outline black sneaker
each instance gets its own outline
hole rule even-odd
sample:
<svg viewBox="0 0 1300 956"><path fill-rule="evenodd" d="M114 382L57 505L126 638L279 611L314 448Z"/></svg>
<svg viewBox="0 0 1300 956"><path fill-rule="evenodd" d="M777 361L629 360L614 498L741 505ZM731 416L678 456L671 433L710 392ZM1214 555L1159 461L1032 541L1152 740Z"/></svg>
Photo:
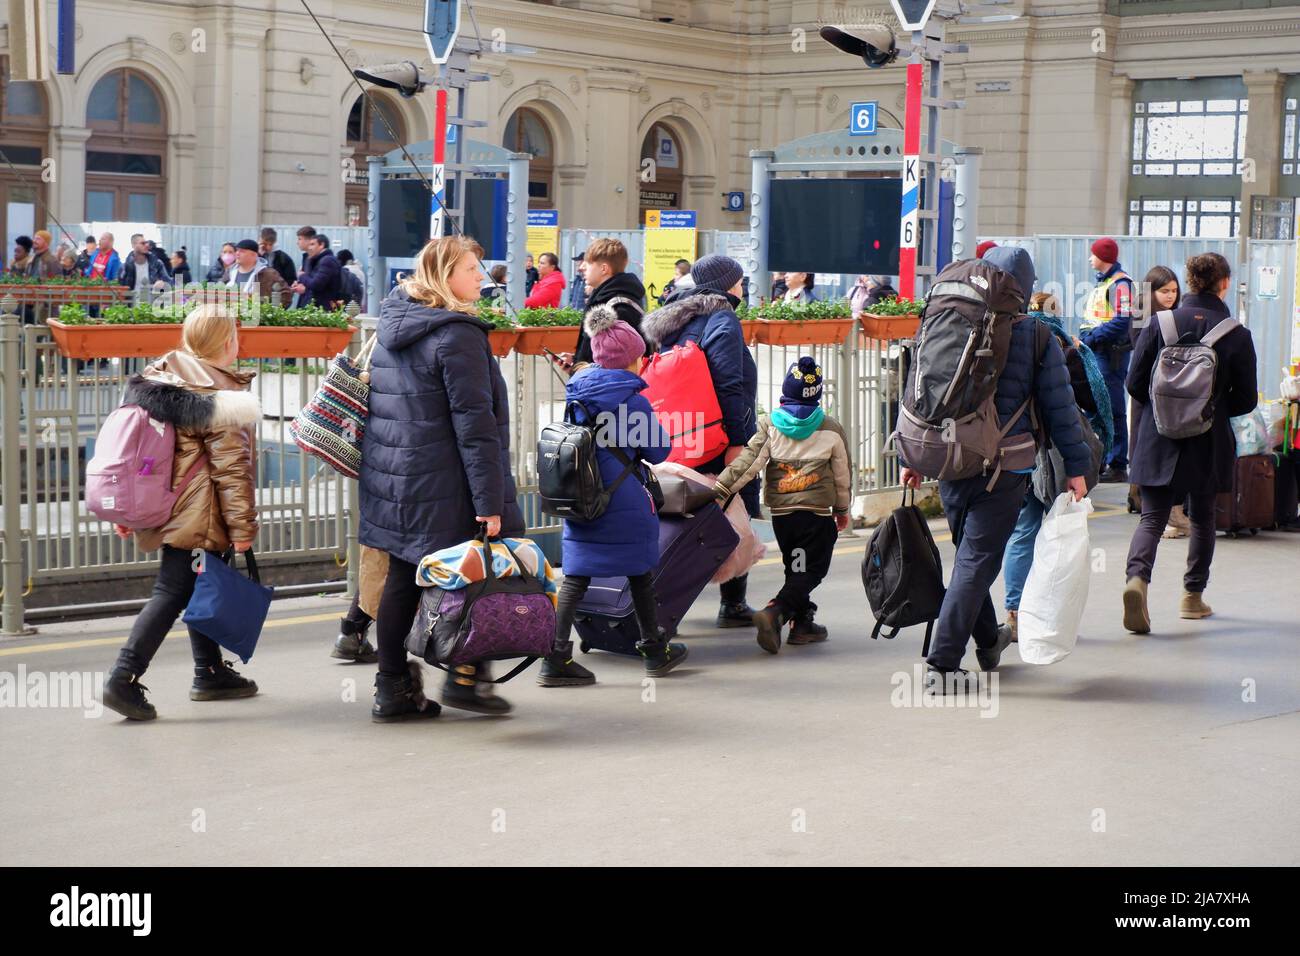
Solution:
<svg viewBox="0 0 1300 956"><path fill-rule="evenodd" d="M950 671L942 671L931 666L927 670L925 677L925 684L924 691L938 696L952 695L961 696L976 692L978 676L960 668L956 668Z"/></svg>
<svg viewBox="0 0 1300 956"><path fill-rule="evenodd" d="M796 617L791 623L789 632L786 638L786 643L790 645L803 645L822 642L828 640L828 631L826 627L816 623L811 612L801 617Z"/></svg>
<svg viewBox="0 0 1300 956"><path fill-rule="evenodd" d="M754 626L754 619L755 610L744 603L737 604L721 603L715 624L719 628L737 628Z"/></svg>
<svg viewBox="0 0 1300 956"><path fill-rule="evenodd" d="M363 634L353 634L339 633L330 656L334 658L357 663L376 663L378 659L377 650L371 645Z"/></svg>
<svg viewBox="0 0 1300 956"><path fill-rule="evenodd" d="M104 706L129 719L141 721L155 719L157 715L156 709L148 702L143 691L148 689L139 683L139 677L122 667L115 667L106 678L102 696Z"/></svg>
<svg viewBox="0 0 1300 956"><path fill-rule="evenodd" d="M635 646L644 659L646 675L652 677L660 677L667 674L687 658L688 650L685 644L668 642L661 638L657 640L639 640Z"/></svg>
<svg viewBox="0 0 1300 956"><path fill-rule="evenodd" d="M427 699L423 692L423 675L418 662L410 661L408 672L396 679L377 673L375 684L375 702L372 708L372 720L376 722L395 722L410 719L435 719L441 712L441 707L437 702Z"/></svg>
<svg viewBox="0 0 1300 956"><path fill-rule="evenodd" d="M1100 483L1128 483L1128 474L1126 468L1120 467L1119 468L1107 467L1100 473L1099 480Z"/></svg>
<svg viewBox="0 0 1300 956"><path fill-rule="evenodd" d="M757 629L757 641L760 647L771 654L778 654L782 639L781 633L785 623L785 617L780 608L773 604L769 604L764 609L753 614L752 620Z"/></svg>
<svg viewBox="0 0 1300 956"><path fill-rule="evenodd" d="M997 633L997 642L990 648L976 648L976 657L982 671L986 672L996 670L999 664L1001 655L1012 641L1013 634L1010 626L1004 624L999 627Z"/></svg>
<svg viewBox="0 0 1300 956"><path fill-rule="evenodd" d="M573 644L569 643L565 649L544 658L536 682L543 687L580 686L593 684L597 681L593 673L572 659Z"/></svg>
<svg viewBox="0 0 1300 956"><path fill-rule="evenodd" d="M444 706L490 715L502 715L510 712L513 708L507 700L496 695L492 684L481 682L478 677L487 675L487 665L458 665L448 672L441 695L441 700Z"/></svg>
<svg viewBox="0 0 1300 956"><path fill-rule="evenodd" d="M215 665L195 668L195 676L190 692L190 700L195 701L204 701L250 697L257 694L258 688L255 682L240 675L235 671L229 662L222 661Z"/></svg>

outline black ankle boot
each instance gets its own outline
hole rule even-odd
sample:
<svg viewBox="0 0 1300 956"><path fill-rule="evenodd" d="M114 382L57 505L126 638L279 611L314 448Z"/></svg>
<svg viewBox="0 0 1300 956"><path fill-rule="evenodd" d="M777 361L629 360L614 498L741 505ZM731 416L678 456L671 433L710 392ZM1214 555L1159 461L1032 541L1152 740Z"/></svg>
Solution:
<svg viewBox="0 0 1300 956"><path fill-rule="evenodd" d="M790 645L802 645L826 641L828 637L828 629L814 621L814 611L810 610L801 615L795 616L792 620L786 643Z"/></svg>
<svg viewBox="0 0 1300 956"><path fill-rule="evenodd" d="M124 667L115 666L106 679L102 696L104 706L131 720L151 720L156 718L157 714L153 705L148 702L143 691L147 689L139 681L139 676Z"/></svg>
<svg viewBox="0 0 1300 956"><path fill-rule="evenodd" d="M769 603L763 610L756 612L753 616L753 622L757 629L756 639L760 647L771 654L778 654L782 640L781 633L787 619L781 607L774 603Z"/></svg>
<svg viewBox="0 0 1300 956"><path fill-rule="evenodd" d="M394 722L409 719L429 719L438 717L442 709L437 702L425 698L423 691L423 676L418 662L411 661L407 672L396 678L380 674L376 675L375 688L375 702L372 708L372 720L376 722Z"/></svg>
<svg viewBox="0 0 1300 956"><path fill-rule="evenodd" d="M748 574L739 577L723 583L720 587L721 604L715 623L720 628L753 627L753 616L756 611L745 602Z"/></svg>
<svg viewBox="0 0 1300 956"><path fill-rule="evenodd" d="M666 641L662 629L655 639L643 639L637 642L636 649L642 655L647 676L660 677L667 674L687 658L688 650L685 644Z"/></svg>
<svg viewBox="0 0 1300 956"><path fill-rule="evenodd" d="M258 688L255 682L238 674L228 662L222 661L217 664L205 667L195 666L195 676L190 693L190 700L201 701L250 697L256 695Z"/></svg>
<svg viewBox="0 0 1300 956"><path fill-rule="evenodd" d="M334 658L359 663L376 663L378 659L377 651L366 638L364 633L349 633L343 632L338 635L330 656Z"/></svg>
<svg viewBox="0 0 1300 956"><path fill-rule="evenodd" d="M545 687L578 686L594 684L596 679L593 673L572 659L573 651L573 642L568 642L543 660L537 679L538 684Z"/></svg>
<svg viewBox="0 0 1300 956"><path fill-rule="evenodd" d="M506 700L496 695L493 684L482 682L477 678L490 676L486 662L478 665L457 665L448 672L441 696L442 703L446 706L488 715L501 715L512 711L512 705Z"/></svg>

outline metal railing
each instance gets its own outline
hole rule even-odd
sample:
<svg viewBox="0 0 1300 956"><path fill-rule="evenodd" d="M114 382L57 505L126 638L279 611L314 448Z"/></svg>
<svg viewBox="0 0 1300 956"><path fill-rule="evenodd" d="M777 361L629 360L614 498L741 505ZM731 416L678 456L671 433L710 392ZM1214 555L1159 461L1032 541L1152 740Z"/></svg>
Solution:
<svg viewBox="0 0 1300 956"><path fill-rule="evenodd" d="M20 314L0 314L0 381L4 414L0 426L0 504L3 508L3 632L21 631L25 595L35 587L151 568L157 558L116 536L111 526L86 511L83 500L84 470L105 417L119 405L128 377L143 369L147 359L121 358L79 360L63 358L44 324L23 324ZM347 569L351 588L359 562L356 543L357 485L301 450L288 434L288 423L319 386L328 361L318 358L293 361L244 360L240 363L257 374L251 387L262 403L263 419L256 432L255 463L260 531L257 546L269 565L288 560L331 560ZM759 410L775 408L787 367L804 353L816 356L826 375L825 408L845 426L854 460L854 494L898 486L898 462L885 445L897 406L898 343L867 340L855 332L842 344L811 346L751 346L759 369ZM557 534L560 522L539 512L535 445L540 428L562 414L564 388L545 357L513 353L500 361L511 394L511 459L530 535ZM362 316L351 349L357 350L375 327L374 317Z"/></svg>

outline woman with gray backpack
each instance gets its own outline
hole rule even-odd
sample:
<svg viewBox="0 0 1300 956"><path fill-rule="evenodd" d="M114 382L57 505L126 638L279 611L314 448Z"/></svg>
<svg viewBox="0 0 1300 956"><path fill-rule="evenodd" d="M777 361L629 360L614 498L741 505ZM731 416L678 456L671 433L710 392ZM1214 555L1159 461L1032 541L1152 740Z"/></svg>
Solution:
<svg viewBox="0 0 1300 956"><path fill-rule="evenodd" d="M1191 528L1180 615L1184 619L1202 619L1213 613L1203 599L1215 546L1215 494L1232 490L1236 448L1229 418L1249 413L1257 405L1256 356L1251 333L1232 318L1224 299L1231 285L1231 267L1225 258L1213 252L1190 257L1186 262L1187 293L1177 309L1156 313L1137 341L1126 384L1137 414L1131 434L1131 480L1141 487L1142 515L1130 545L1123 596L1123 625L1133 633L1149 633L1148 590L1157 549L1173 505L1187 498Z"/></svg>

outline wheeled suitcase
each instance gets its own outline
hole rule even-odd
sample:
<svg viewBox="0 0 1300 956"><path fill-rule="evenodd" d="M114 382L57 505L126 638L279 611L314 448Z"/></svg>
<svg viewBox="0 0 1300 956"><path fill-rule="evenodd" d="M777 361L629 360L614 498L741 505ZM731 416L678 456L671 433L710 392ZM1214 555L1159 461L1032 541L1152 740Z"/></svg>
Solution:
<svg viewBox="0 0 1300 956"><path fill-rule="evenodd" d="M1254 535L1259 529L1272 527L1275 522L1275 464L1272 454L1240 456L1235 460L1232 491L1218 494L1216 501L1216 528L1225 531L1230 538L1245 530Z"/></svg>
<svg viewBox="0 0 1300 956"><path fill-rule="evenodd" d="M654 571L658 624L672 633L720 566L738 545L740 539L723 511L716 503L710 503L688 515L661 515L659 527L659 561ZM594 578L578 608L575 623L581 649L584 653L594 648L627 655L636 655L635 644L640 638L629 584L625 578Z"/></svg>

